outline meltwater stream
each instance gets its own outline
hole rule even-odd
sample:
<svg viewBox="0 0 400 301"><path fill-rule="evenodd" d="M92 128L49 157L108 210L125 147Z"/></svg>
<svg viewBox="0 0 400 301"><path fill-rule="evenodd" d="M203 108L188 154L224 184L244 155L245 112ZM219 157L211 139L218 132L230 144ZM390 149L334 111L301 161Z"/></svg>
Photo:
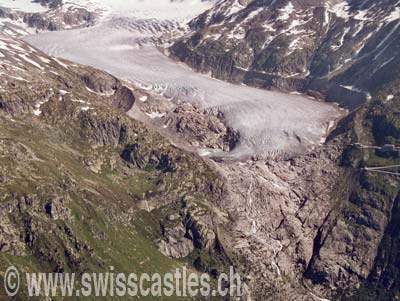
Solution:
<svg viewBox="0 0 400 301"><path fill-rule="evenodd" d="M164 96L190 102L204 109L218 109L223 112L229 125L241 133L241 142L230 155L234 157L257 155L261 156L282 153L295 153L309 149L321 143L335 120L341 116L340 110L333 105L315 101L303 96L272 92L240 85L235 85L213 79L205 75L196 73L184 66L173 61L160 52L153 43L153 38L161 35L166 31L170 32L179 26L183 19L151 11L146 14L134 10L128 15L115 14L105 19L94 27L67 31L46 33L26 37L25 40L48 54L104 70L120 78L149 87L159 91L161 86Z"/></svg>

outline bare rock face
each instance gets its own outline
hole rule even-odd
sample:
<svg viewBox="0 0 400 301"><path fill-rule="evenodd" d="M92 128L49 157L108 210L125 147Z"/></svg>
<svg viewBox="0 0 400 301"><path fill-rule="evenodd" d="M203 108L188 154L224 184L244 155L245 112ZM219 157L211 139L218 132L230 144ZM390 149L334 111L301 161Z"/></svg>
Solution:
<svg viewBox="0 0 400 301"><path fill-rule="evenodd" d="M172 172L176 170L176 166L170 159L167 153L161 153L154 149L136 143L134 144L128 144L123 151L121 155L123 159L134 167L143 169L146 168L154 168L161 171L166 172Z"/></svg>
<svg viewBox="0 0 400 301"><path fill-rule="evenodd" d="M112 106L125 112L128 112L134 106L136 99L134 94L132 90L122 85L120 81L114 77L106 73L92 70L91 72L86 72L85 74L81 75L81 79L86 86L88 91L96 93L101 96L106 96L110 97L112 102Z"/></svg>
<svg viewBox="0 0 400 301"><path fill-rule="evenodd" d="M63 4L63 0L36 0L32 2L37 2L44 6L46 6L50 8L57 8L62 6Z"/></svg>
<svg viewBox="0 0 400 301"><path fill-rule="evenodd" d="M213 231L208 228L208 225L205 224L200 221L194 221L189 225L190 229L189 233L190 237L193 241L195 246L199 249L207 249L205 250L212 248L214 244L216 239L216 235Z"/></svg>
<svg viewBox="0 0 400 301"><path fill-rule="evenodd" d="M160 221L163 235L162 240L158 242L159 249L164 255L175 258L187 257L195 250L202 252L208 252L216 247L217 241L217 237L214 231L212 213L203 205L198 204L192 200L184 199L180 206L179 212L166 216L162 217ZM162 210L160 215L165 214ZM217 222L223 222L222 220Z"/></svg>
<svg viewBox="0 0 400 301"><path fill-rule="evenodd" d="M45 210L46 212L52 219L57 220L72 221L73 219L71 211L68 207L69 200L57 198L50 200L45 204Z"/></svg>
<svg viewBox="0 0 400 301"><path fill-rule="evenodd" d="M216 164L226 178L231 197L217 206L234 218L234 223L228 239L223 242L226 249L233 250L236 263L245 260L246 264L241 264L241 274L248 277L252 295L257 300L312 300L320 297L329 299L346 298L370 281L370 272L374 271L378 254L388 247L381 244L387 229L392 222L392 209L398 199L399 191L398 181L371 173L367 173L356 167L360 164L368 164L371 151L365 151L357 156L352 152L358 151L348 146L356 130L368 131L364 128L355 130L352 126L365 118L365 112L360 111L343 121L337 130L325 145L309 154L288 160L281 160L223 164ZM368 293L360 290L365 297ZM367 160L362 163L358 160Z"/></svg>
<svg viewBox="0 0 400 301"><path fill-rule="evenodd" d="M36 1L49 9L45 12L29 13L0 7L0 17L4 19L4 21L0 26L4 30L16 37L26 34L31 34L37 31L56 31L66 29L87 27L94 25L97 15L95 12L91 12L82 7L67 5L67 6L60 0L53 0L49 1L46 0L42 1Z"/></svg>
<svg viewBox="0 0 400 301"><path fill-rule="evenodd" d="M164 229L163 234L163 238L158 244L159 249L162 254L168 257L175 258L183 258L189 256L193 252L194 248L193 241L185 237L186 233L186 229L183 224L178 224L175 228L169 229Z"/></svg>
<svg viewBox="0 0 400 301"><path fill-rule="evenodd" d="M239 140L239 134L224 124L224 118L222 113L218 112L208 112L199 110L189 103L185 103L177 106L167 117L166 126L177 132L178 136L191 143L194 146L212 149L216 151L229 151L233 149Z"/></svg>
<svg viewBox="0 0 400 301"><path fill-rule="evenodd" d="M114 77L104 72L98 72L93 70L92 72L88 72L85 74L81 75L81 79L88 89L98 93L107 95L111 95L115 94L116 90L121 86L120 82Z"/></svg>
<svg viewBox="0 0 400 301"><path fill-rule="evenodd" d="M128 88L124 86L122 86L117 90L113 96L113 99L112 106L122 111L127 112L132 109L135 103L136 99L134 94L131 89Z"/></svg>
<svg viewBox="0 0 400 301"><path fill-rule="evenodd" d="M215 247L215 245L217 242L217 238L214 227L215 223L212 212L209 212L210 209L200 206L195 203L188 202L188 200L184 200L182 216L183 215L185 219L185 223L188 237L192 240L196 248L200 250L209 250ZM223 223L223 220L218 221Z"/></svg>
<svg viewBox="0 0 400 301"><path fill-rule="evenodd" d="M176 42L170 49L172 56L186 63L200 72L211 73L214 77L238 83L244 83L258 87L302 92L316 89L333 102L334 93L342 86L364 102L372 87L375 91L390 80L398 77L385 62L389 61L394 65L399 66L398 36L400 32L398 24L398 3L394 0L377 3L373 1L300 1L239 1L228 0L218 2L214 7L191 21L191 31ZM354 109L354 98L348 94L340 103Z"/></svg>
<svg viewBox="0 0 400 301"><path fill-rule="evenodd" d="M38 30L42 30L55 31L59 30L62 28L57 23L52 20L47 19L46 17L39 13L35 13L31 14L28 14L24 15L23 20L28 26L34 28Z"/></svg>
<svg viewBox="0 0 400 301"><path fill-rule="evenodd" d="M15 225L10 221L8 217L2 215L2 221L0 225L0 252L4 253L8 253L17 256L22 256L26 255L26 248L24 243L20 241L19 234L17 230L15 229Z"/></svg>

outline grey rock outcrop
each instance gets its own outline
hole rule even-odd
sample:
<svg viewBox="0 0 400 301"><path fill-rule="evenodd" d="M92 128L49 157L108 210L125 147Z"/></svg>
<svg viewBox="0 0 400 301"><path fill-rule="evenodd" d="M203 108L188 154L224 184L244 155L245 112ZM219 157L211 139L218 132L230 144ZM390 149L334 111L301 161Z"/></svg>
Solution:
<svg viewBox="0 0 400 301"><path fill-rule="evenodd" d="M394 0L377 3L370 1L363 2L357 1L253 1L239 4L235 1L221 1L212 8L190 22L191 31L175 43L170 49L173 56L201 72L207 73L211 72L214 77L238 83L244 83L263 88L305 92L312 90L320 91L328 100L332 100L332 91L344 88L357 95L345 95L341 103L353 110L355 101L364 103L368 97L368 92L376 91L390 80L399 77L392 72L400 62L400 56L398 44L400 32L398 14L398 3Z"/></svg>

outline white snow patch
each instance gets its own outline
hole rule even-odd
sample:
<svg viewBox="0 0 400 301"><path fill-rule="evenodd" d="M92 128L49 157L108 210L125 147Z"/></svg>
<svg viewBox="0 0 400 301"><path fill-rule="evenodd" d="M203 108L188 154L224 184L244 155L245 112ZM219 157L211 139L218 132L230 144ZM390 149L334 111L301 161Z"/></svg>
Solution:
<svg viewBox="0 0 400 301"><path fill-rule="evenodd" d="M341 18L348 19L350 16L350 12L349 14L350 7L346 0L335 5L331 8L329 10L330 12L335 14L339 17Z"/></svg>
<svg viewBox="0 0 400 301"><path fill-rule="evenodd" d="M86 86L86 90L90 92L91 93L96 94L100 96L104 96L108 97L114 95L115 93L116 92L111 92L105 93L97 92L87 87Z"/></svg>
<svg viewBox="0 0 400 301"><path fill-rule="evenodd" d="M39 69L43 70L46 69L39 64L33 60L28 57L27 55L23 54L18 54L18 56L27 62L36 67Z"/></svg>
<svg viewBox="0 0 400 301"><path fill-rule="evenodd" d="M7 43L0 39L0 49L8 51L9 49L8 47L9 43Z"/></svg>
<svg viewBox="0 0 400 301"><path fill-rule="evenodd" d="M292 3L290 1L284 8L280 9L281 14L278 18L278 20L287 20L291 17L290 16L294 11L294 7Z"/></svg>
<svg viewBox="0 0 400 301"><path fill-rule="evenodd" d="M240 4L238 0L235 0L231 5L230 3L229 9L226 11L225 16L228 17L240 11L245 8L244 6Z"/></svg>
<svg viewBox="0 0 400 301"><path fill-rule="evenodd" d="M74 102L86 104L90 104L88 102L78 99L73 99L70 101Z"/></svg>
<svg viewBox="0 0 400 301"><path fill-rule="evenodd" d="M371 20L370 19L368 16L368 11L366 10L359 10L356 15L355 15L352 17L356 20L365 21Z"/></svg>
<svg viewBox="0 0 400 301"><path fill-rule="evenodd" d="M54 57L52 59L58 63L58 64L67 69L69 68L68 65L67 65L58 59Z"/></svg>
<svg viewBox="0 0 400 301"><path fill-rule="evenodd" d="M52 62L50 60L41 56L37 56L43 63L49 64Z"/></svg>
<svg viewBox="0 0 400 301"><path fill-rule="evenodd" d="M330 48L334 51L338 50L339 49L343 46L344 42L345 36L349 33L350 29L348 26L341 34L339 38L338 44L330 46L332 47Z"/></svg>
<svg viewBox="0 0 400 301"><path fill-rule="evenodd" d="M87 111L91 109L89 106L84 106L86 107L80 107L80 110L83 111Z"/></svg>
<svg viewBox="0 0 400 301"><path fill-rule="evenodd" d="M351 91L362 92L362 91L354 86L350 86L340 85L342 87L346 89Z"/></svg>
<svg viewBox="0 0 400 301"><path fill-rule="evenodd" d="M49 101L47 100L42 101L38 102L35 106L35 111L34 109L33 113L35 116L40 116L42 112L40 109L42 105L46 103L47 102Z"/></svg>
<svg viewBox="0 0 400 301"><path fill-rule="evenodd" d="M263 27L265 31L275 31L274 26L273 28L274 23L265 23L261 26Z"/></svg>
<svg viewBox="0 0 400 301"><path fill-rule="evenodd" d="M152 112L151 113L147 113L145 114L151 118L151 119L160 118L164 117L166 114L167 113Z"/></svg>
<svg viewBox="0 0 400 301"><path fill-rule="evenodd" d="M28 82L30 82L24 78L23 78L19 76L8 76L8 77L18 80Z"/></svg>
<svg viewBox="0 0 400 301"><path fill-rule="evenodd" d="M388 16L384 19L384 21L389 22L395 21L400 19L400 7L396 7L394 11Z"/></svg>
<svg viewBox="0 0 400 301"><path fill-rule="evenodd" d="M41 109L35 109L33 112L34 115L36 116L40 116L41 113L43 113L39 110Z"/></svg>
<svg viewBox="0 0 400 301"><path fill-rule="evenodd" d="M26 50L18 45L13 43L10 43L7 45L15 50L19 51L20 52L26 52Z"/></svg>
<svg viewBox="0 0 400 301"><path fill-rule="evenodd" d="M146 102L148 98L148 96L142 95L144 96L140 96L139 99L141 102Z"/></svg>
<svg viewBox="0 0 400 301"><path fill-rule="evenodd" d="M201 156L205 157L213 153L209 150L207 149L200 149L199 151L198 149L198 154Z"/></svg>
<svg viewBox="0 0 400 301"><path fill-rule="evenodd" d="M297 37L292 40L288 47L288 51L287 55L291 55L294 51L303 49L303 48L299 46L301 45L303 41L302 37Z"/></svg>
<svg viewBox="0 0 400 301"><path fill-rule="evenodd" d="M253 19L265 9L263 8L259 8L255 10L249 13L249 15L241 22L244 23L245 23Z"/></svg>

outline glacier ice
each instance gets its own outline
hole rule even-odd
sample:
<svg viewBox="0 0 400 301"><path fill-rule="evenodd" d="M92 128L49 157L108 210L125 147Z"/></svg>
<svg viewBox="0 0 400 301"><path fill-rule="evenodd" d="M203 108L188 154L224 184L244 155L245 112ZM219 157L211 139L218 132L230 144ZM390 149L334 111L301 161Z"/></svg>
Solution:
<svg viewBox="0 0 400 301"><path fill-rule="evenodd" d="M118 9L114 9L112 16L105 19L94 27L58 32L43 33L26 37L26 41L51 55L104 70L120 78L142 85L143 88L150 89L169 98L190 102L206 110L220 110L224 115L229 126L240 132L241 140L238 146L229 155L235 158L256 155L263 156L298 153L316 146L324 139L332 122L341 116L342 112L333 105L313 100L304 96L267 91L241 85L235 85L210 78L203 74L195 73L186 66L175 62L160 52L152 41L155 37L162 36L163 30L170 31L178 19L176 13L163 15L158 12L148 12L149 16L144 16L143 11L137 15L131 8L129 16L118 13ZM200 0L187 0L186 3L195 3L199 4ZM191 11L188 5L186 11Z"/></svg>
<svg viewBox="0 0 400 301"><path fill-rule="evenodd" d="M39 3L28 0L0 0L0 7L4 7L16 10L23 11L29 13L36 13L43 12L47 11L47 8L43 6Z"/></svg>

